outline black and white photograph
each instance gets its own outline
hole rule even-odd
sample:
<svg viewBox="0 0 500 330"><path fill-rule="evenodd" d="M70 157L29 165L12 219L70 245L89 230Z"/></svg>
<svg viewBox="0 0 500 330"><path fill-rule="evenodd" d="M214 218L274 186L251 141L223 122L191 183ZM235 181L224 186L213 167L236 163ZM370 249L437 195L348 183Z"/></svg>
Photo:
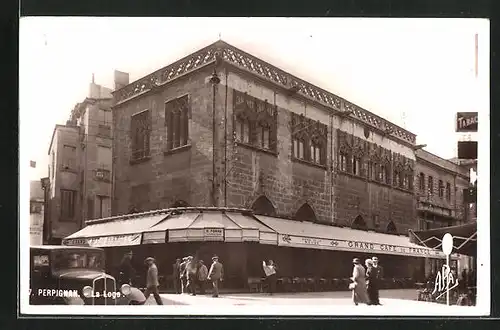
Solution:
<svg viewBox="0 0 500 330"><path fill-rule="evenodd" d="M489 21L485 19L409 18L258 18L22 17L19 24L20 188L19 250L20 256L19 312L28 315L193 315L332 316L355 315L388 316L485 316L490 314L490 111Z"/></svg>

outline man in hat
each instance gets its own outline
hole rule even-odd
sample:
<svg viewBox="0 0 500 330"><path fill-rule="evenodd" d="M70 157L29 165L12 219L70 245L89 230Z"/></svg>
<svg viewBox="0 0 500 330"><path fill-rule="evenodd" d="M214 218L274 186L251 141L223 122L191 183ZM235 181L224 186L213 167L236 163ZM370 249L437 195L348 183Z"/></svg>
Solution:
<svg viewBox="0 0 500 330"><path fill-rule="evenodd" d="M179 266L179 273L181 284L181 294L183 294L185 293L187 284L187 280L186 267L189 261L189 257L184 257L182 260L182 261Z"/></svg>
<svg viewBox="0 0 500 330"><path fill-rule="evenodd" d="M374 256L372 259L373 265L373 269L375 273L376 283L376 285L374 289L374 304L377 305L381 305L379 299L379 292L380 284L383 278L383 270L382 266L380 266L379 262L378 257Z"/></svg>
<svg viewBox="0 0 500 330"><path fill-rule="evenodd" d="M158 288L159 284L158 277L158 270L153 257L148 257L144 262L148 265L146 289L144 293L145 299L146 300L148 299L151 293L152 293L158 305L163 305L159 292Z"/></svg>
<svg viewBox="0 0 500 330"><path fill-rule="evenodd" d="M133 255L132 251L128 251L130 252L125 253L121 261L119 268L119 282L120 286L125 283L130 285L134 284L132 283L135 279L135 271L132 265L132 261Z"/></svg>
<svg viewBox="0 0 500 330"><path fill-rule="evenodd" d="M181 292L181 288L180 269L181 259L179 258L177 258L175 263L173 265L173 272L172 276L173 280L173 284L174 290L176 294L180 294Z"/></svg>
<svg viewBox="0 0 500 330"><path fill-rule="evenodd" d="M213 292L212 296L214 297L218 297L219 293L219 282L223 281L223 277L224 273L223 270L223 266L219 261L218 256L215 255L212 259L213 262L210 268L209 272L208 279L212 281L213 288Z"/></svg>
<svg viewBox="0 0 500 330"><path fill-rule="evenodd" d="M368 301L367 296L367 292L365 274L365 270L361 263L359 258L354 258L353 261L354 266L353 269L353 274L351 278L353 282L350 287L352 291L352 298L355 305L357 305L360 303L367 303Z"/></svg>

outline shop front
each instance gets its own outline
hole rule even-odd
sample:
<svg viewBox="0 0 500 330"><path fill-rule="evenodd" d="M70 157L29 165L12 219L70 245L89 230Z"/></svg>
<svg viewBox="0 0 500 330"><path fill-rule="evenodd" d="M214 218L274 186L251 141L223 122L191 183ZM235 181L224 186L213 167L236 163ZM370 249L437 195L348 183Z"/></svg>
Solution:
<svg viewBox="0 0 500 330"><path fill-rule="evenodd" d="M242 209L212 208L178 208L92 221L82 230L64 239L63 244L95 246L104 248L106 252L108 273L115 274L125 253L132 250L134 254L133 264L139 275L138 281L143 281L146 271L143 261L150 256L156 258L164 290L172 287L173 265L176 259L191 255L201 259L209 267L213 255L218 255L225 268L224 287L238 289L249 288L250 284L260 282L263 276L262 261L272 259L278 264L278 276L285 289L287 283L291 285L290 290L304 287L302 283L324 284L333 289L347 289L347 282L352 273L352 259L356 257L363 260L377 255L383 268L388 287L397 287L400 282L419 282L425 276L426 260L444 260L445 256L439 251L411 243L407 237L365 231L257 215Z"/></svg>

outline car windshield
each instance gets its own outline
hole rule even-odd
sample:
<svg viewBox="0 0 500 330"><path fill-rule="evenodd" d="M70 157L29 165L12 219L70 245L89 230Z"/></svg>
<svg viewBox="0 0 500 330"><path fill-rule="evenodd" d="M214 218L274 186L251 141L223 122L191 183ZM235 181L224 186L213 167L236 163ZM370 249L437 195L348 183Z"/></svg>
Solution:
<svg viewBox="0 0 500 330"><path fill-rule="evenodd" d="M104 270L104 257L103 253L94 251L56 251L54 254L54 259L53 266L55 270L64 269L83 268L87 269L100 270Z"/></svg>

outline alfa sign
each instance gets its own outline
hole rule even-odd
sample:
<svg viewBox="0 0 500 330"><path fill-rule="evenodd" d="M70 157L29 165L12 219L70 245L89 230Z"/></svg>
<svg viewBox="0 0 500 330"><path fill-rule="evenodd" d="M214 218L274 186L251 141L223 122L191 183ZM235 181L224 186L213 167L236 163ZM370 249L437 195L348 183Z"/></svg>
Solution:
<svg viewBox="0 0 500 330"><path fill-rule="evenodd" d="M478 112L459 112L457 113L456 124L456 132L477 132L478 130Z"/></svg>

